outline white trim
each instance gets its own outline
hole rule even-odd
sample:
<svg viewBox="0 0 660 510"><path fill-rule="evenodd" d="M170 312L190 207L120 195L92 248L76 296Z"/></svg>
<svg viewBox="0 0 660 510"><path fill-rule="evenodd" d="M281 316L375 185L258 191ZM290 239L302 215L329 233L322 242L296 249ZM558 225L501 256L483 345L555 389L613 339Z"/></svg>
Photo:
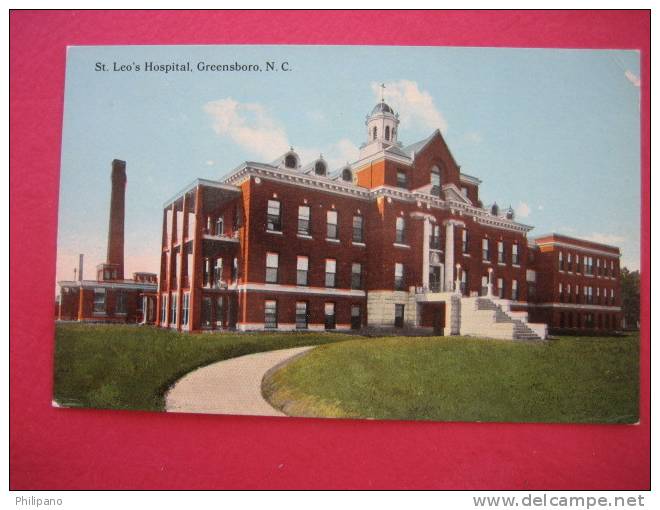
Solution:
<svg viewBox="0 0 660 510"><path fill-rule="evenodd" d="M617 254L593 248L589 248L573 244L563 242L559 241L551 241L540 243L537 240L536 242L539 247L546 246L556 246L568 249L572 249L583 252L590 253L597 255L609 257L613 259L617 259L621 257L621 253Z"/></svg>
<svg viewBox="0 0 660 510"><path fill-rule="evenodd" d="M354 246L362 247L366 247L366 244L363 242L359 242L351 241L351 244Z"/></svg>
<svg viewBox="0 0 660 510"><path fill-rule="evenodd" d="M265 229L267 230L265 232L269 234L283 235L283 232L281 231L277 231Z"/></svg>
<svg viewBox="0 0 660 510"><path fill-rule="evenodd" d="M57 282L60 287L81 287L85 289L94 288L114 289L135 290L141 290L145 292L157 292L157 284L153 283L124 281L122 282L99 281L93 280L85 280L83 281L61 281Z"/></svg>
<svg viewBox="0 0 660 510"><path fill-rule="evenodd" d="M363 290L351 289L340 289L324 287L313 287L279 284L244 283L237 286L239 291L280 292L290 293L309 294L354 297L365 297L367 293Z"/></svg>
<svg viewBox="0 0 660 510"><path fill-rule="evenodd" d="M395 243L397 242L393 243L393 246L398 248L402 248L409 249L411 248L411 246L407 244L405 244Z"/></svg>
<svg viewBox="0 0 660 510"><path fill-rule="evenodd" d="M613 312L621 311L621 307L616 306L596 305L589 305L569 303L530 303L529 305L530 307L551 308L564 308L569 309L610 311Z"/></svg>
<svg viewBox="0 0 660 510"><path fill-rule="evenodd" d="M324 239L328 242L337 243L337 244L341 243L341 240L336 238L326 238Z"/></svg>
<svg viewBox="0 0 660 510"><path fill-rule="evenodd" d="M313 240L313 237L308 235L297 234L297 237L301 239Z"/></svg>

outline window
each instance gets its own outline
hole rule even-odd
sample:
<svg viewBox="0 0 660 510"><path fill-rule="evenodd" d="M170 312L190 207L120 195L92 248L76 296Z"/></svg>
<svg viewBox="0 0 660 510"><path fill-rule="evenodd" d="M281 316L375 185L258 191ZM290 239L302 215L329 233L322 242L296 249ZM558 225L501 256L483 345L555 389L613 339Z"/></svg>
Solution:
<svg viewBox="0 0 660 510"><path fill-rule="evenodd" d="M385 140L389 141L390 139L390 127L388 126L386 126L385 131Z"/></svg>
<svg viewBox="0 0 660 510"><path fill-rule="evenodd" d="M560 282L558 285L558 290L559 300L562 301L563 301L564 296L563 293L563 284Z"/></svg>
<svg viewBox="0 0 660 510"><path fill-rule="evenodd" d="M396 217L396 224L395 243L401 244L405 244L405 221L403 217Z"/></svg>
<svg viewBox="0 0 660 510"><path fill-rule="evenodd" d="M519 296L518 281L516 280L512 280L511 295L511 299L515 301L519 300Z"/></svg>
<svg viewBox="0 0 660 510"><path fill-rule="evenodd" d="M559 270L562 271L565 269L564 263L563 252L559 252Z"/></svg>
<svg viewBox="0 0 660 510"><path fill-rule="evenodd" d="M469 252L469 233L467 229L463 229L462 232L462 253L464 254L468 254Z"/></svg>
<svg viewBox="0 0 660 510"><path fill-rule="evenodd" d="M429 246L431 249L440 250L441 248L441 242L440 235L441 233L439 225L431 225L431 233L430 237Z"/></svg>
<svg viewBox="0 0 660 510"><path fill-rule="evenodd" d="M308 329L308 303L304 301L296 302L296 329Z"/></svg>
<svg viewBox="0 0 660 510"><path fill-rule="evenodd" d="M589 286L591 287L588 287L588 298L587 302L590 304L594 303L593 302L593 287Z"/></svg>
<svg viewBox="0 0 660 510"><path fill-rule="evenodd" d="M431 173L430 177L431 183L431 194L435 196L439 196L441 189L441 176L439 168L436 166L431 167Z"/></svg>
<svg viewBox="0 0 660 510"><path fill-rule="evenodd" d="M373 128L373 132L372 139L375 140L376 140L377 136L377 128L375 125Z"/></svg>
<svg viewBox="0 0 660 510"><path fill-rule="evenodd" d="M218 257L215 261L213 271L213 287L219 287L222 281L223 265L223 259Z"/></svg>
<svg viewBox="0 0 660 510"><path fill-rule="evenodd" d="M360 329L362 325L361 316L361 309L360 305L351 305L351 329Z"/></svg>
<svg viewBox="0 0 660 510"><path fill-rule="evenodd" d="M310 206L303 205L298 207L298 235L310 236Z"/></svg>
<svg viewBox="0 0 660 510"><path fill-rule="evenodd" d="M407 188L407 175L405 171L401 170L397 170L397 178L396 185L399 187Z"/></svg>
<svg viewBox="0 0 660 510"><path fill-rule="evenodd" d="M501 264L505 263L505 258L504 245L503 241L498 241L498 263L502 263Z"/></svg>
<svg viewBox="0 0 660 510"><path fill-rule="evenodd" d="M186 326L188 325L189 317L189 299L190 295L189 293L185 293L183 294L182 305L182 321L181 319L182 326Z"/></svg>
<svg viewBox="0 0 660 510"><path fill-rule="evenodd" d="M489 242L487 238L483 238L482 241L482 258L485 262L486 261L490 260L489 247Z"/></svg>
<svg viewBox="0 0 660 510"><path fill-rule="evenodd" d="M483 296L487 295L488 291L488 277L487 275L483 275L481 281L481 295Z"/></svg>
<svg viewBox="0 0 660 510"><path fill-rule="evenodd" d="M579 303L580 299L579 285L575 285L575 302L578 303Z"/></svg>
<svg viewBox="0 0 660 510"><path fill-rule="evenodd" d="M346 168L342 170L342 180L346 181L347 182L352 182L352 172L350 168Z"/></svg>
<svg viewBox="0 0 660 510"><path fill-rule="evenodd" d="M403 328L404 324L405 305L401 304L395 304L395 319L394 323L395 327L399 328Z"/></svg>
<svg viewBox="0 0 660 510"><path fill-rule="evenodd" d="M504 296L504 282L502 278L498 278L497 283L497 294L499 298L503 298Z"/></svg>
<svg viewBox="0 0 660 510"><path fill-rule="evenodd" d="M162 295L161 298L161 323L165 324L167 322L167 318L167 316L166 318L168 306L167 308L168 296L166 295Z"/></svg>
<svg viewBox="0 0 660 510"><path fill-rule="evenodd" d="M264 327L267 329L275 329L278 327L277 314L277 300L266 300L264 303Z"/></svg>
<svg viewBox="0 0 660 510"><path fill-rule="evenodd" d="M105 313L106 309L106 292L104 288L98 288L94 290L94 296L93 313Z"/></svg>
<svg viewBox="0 0 660 510"><path fill-rule="evenodd" d="M288 168L294 168L297 166L297 162L296 157L292 154L290 154L285 157L285 167Z"/></svg>
<svg viewBox="0 0 660 510"><path fill-rule="evenodd" d="M395 290L404 290L404 267L402 263L395 263L395 275L394 282Z"/></svg>
<svg viewBox="0 0 660 510"><path fill-rule="evenodd" d="M512 246L512 264L517 265L521 264L520 263L519 254L519 246L517 242L514 242Z"/></svg>
<svg viewBox="0 0 660 510"><path fill-rule="evenodd" d="M579 254L576 254L575 259L575 272L580 274L581 270L580 262L580 258Z"/></svg>
<svg viewBox="0 0 660 510"><path fill-rule="evenodd" d="M338 239L338 225L337 227L338 219L338 215L337 211L327 211L327 233L326 237L329 239Z"/></svg>
<svg viewBox="0 0 660 510"><path fill-rule="evenodd" d="M177 294L173 294L172 293L170 305L171 303L170 310L170 323L172 324L176 324L177 320L177 310L178 296Z"/></svg>
<svg viewBox="0 0 660 510"><path fill-rule="evenodd" d="M594 274L593 269L593 257L586 257L586 265L585 272L590 275L592 275Z"/></svg>
<svg viewBox="0 0 660 510"><path fill-rule="evenodd" d="M238 259L239 258L235 257L233 259L231 275L231 279L234 284L238 281Z"/></svg>
<svg viewBox="0 0 660 510"><path fill-rule="evenodd" d="M121 292L117 292L116 297L116 303L115 312L119 314L126 314L126 299L127 297L125 293L120 291Z"/></svg>
<svg viewBox="0 0 660 510"><path fill-rule="evenodd" d="M363 217L359 215L353 215L353 226L352 241L354 242L363 243Z"/></svg>
<svg viewBox="0 0 660 510"><path fill-rule="evenodd" d="M460 290L463 295L467 295L469 290L468 287L469 276L469 272L466 270L462 270L461 274L460 283Z"/></svg>
<svg viewBox="0 0 660 510"><path fill-rule="evenodd" d="M236 231L241 227L242 227L243 221L243 213L242 206L239 202L234 209L233 222L233 230Z"/></svg>
<svg viewBox="0 0 660 510"><path fill-rule="evenodd" d="M613 305L615 301L614 292L614 288L610 289L610 304Z"/></svg>
<svg viewBox="0 0 660 510"><path fill-rule="evenodd" d="M336 259L326 259L325 276L325 286L331 288L336 286Z"/></svg>
<svg viewBox="0 0 660 510"><path fill-rule="evenodd" d="M569 284L567 284L566 289L566 294L569 302L573 301L572 300L571 285Z"/></svg>
<svg viewBox="0 0 660 510"><path fill-rule="evenodd" d="M266 283L278 283L278 269L279 257L277 253L268 252L266 258Z"/></svg>
<svg viewBox="0 0 660 510"><path fill-rule="evenodd" d="M598 276L602 276L602 271L600 263L600 259L596 259L596 273Z"/></svg>
<svg viewBox="0 0 660 510"><path fill-rule="evenodd" d="M333 330L336 326L335 315L335 302L326 302L324 307L325 329Z"/></svg>
<svg viewBox="0 0 660 510"><path fill-rule="evenodd" d="M315 174L318 175L325 176L326 174L326 166L324 162L322 161L317 161L315 164Z"/></svg>
<svg viewBox="0 0 660 510"><path fill-rule="evenodd" d="M268 200L267 215L267 230L270 231L281 232L281 211L280 202L276 200Z"/></svg>
<svg viewBox="0 0 660 510"><path fill-rule="evenodd" d="M221 216L216 219L215 226L215 235L219 236L223 235L224 231L224 220Z"/></svg>
<svg viewBox="0 0 660 510"><path fill-rule="evenodd" d="M568 271L571 272L572 270L572 262L571 253L568 253L567 258L567 263Z"/></svg>
<svg viewBox="0 0 660 510"><path fill-rule="evenodd" d="M468 188L466 187L461 187L461 193L463 197L468 198Z"/></svg>
<svg viewBox="0 0 660 510"><path fill-rule="evenodd" d="M357 262L352 263L351 276L351 289L362 289L362 264Z"/></svg>
<svg viewBox="0 0 660 510"><path fill-rule="evenodd" d="M308 285L308 256L297 256L297 269L296 284L302 286Z"/></svg>

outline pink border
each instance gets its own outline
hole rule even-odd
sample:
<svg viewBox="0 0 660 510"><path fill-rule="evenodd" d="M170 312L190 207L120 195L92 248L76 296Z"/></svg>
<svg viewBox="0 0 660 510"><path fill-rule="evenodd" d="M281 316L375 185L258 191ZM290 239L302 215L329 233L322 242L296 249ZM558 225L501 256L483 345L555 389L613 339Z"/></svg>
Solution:
<svg viewBox="0 0 660 510"><path fill-rule="evenodd" d="M295 419L170 415L135 412L60 410L50 408L53 343L52 287L55 271L56 225L66 45L173 44L351 44L617 48L640 49L642 60L642 269L647 276L650 268L650 116L650 15L647 11L589 12L486 11L412 12L227 12L17 11L10 14L10 194L11 198L10 271L11 333L10 486L14 489L182 488L197 489L230 488L589 489L644 489L650 486L649 321L643 323L640 426L618 426L481 424L301 420ZM643 316L649 318L650 283L643 280Z"/></svg>

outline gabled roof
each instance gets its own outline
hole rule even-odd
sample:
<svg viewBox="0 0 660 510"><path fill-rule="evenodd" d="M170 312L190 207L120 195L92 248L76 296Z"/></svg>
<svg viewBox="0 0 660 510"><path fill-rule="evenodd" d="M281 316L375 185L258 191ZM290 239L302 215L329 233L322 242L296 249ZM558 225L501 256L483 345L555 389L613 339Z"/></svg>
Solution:
<svg viewBox="0 0 660 510"><path fill-rule="evenodd" d="M405 154L412 159L414 159L415 154L421 151L435 136L440 134L440 132L437 128L430 136L424 139L404 147L402 149Z"/></svg>

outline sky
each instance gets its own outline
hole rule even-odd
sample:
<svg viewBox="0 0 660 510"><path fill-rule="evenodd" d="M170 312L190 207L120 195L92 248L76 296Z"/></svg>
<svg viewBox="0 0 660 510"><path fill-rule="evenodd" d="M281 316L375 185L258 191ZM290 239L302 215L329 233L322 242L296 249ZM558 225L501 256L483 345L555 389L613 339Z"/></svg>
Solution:
<svg viewBox="0 0 660 510"><path fill-rule="evenodd" d="M163 203L196 178L219 179L245 160L269 162L293 145L305 164L322 153L333 169L356 159L359 147L366 139L365 118L380 98L379 83L385 83L385 99L400 115L399 140L407 146L440 129L463 172L481 178L480 195L483 203L514 207L517 221L534 226L528 237L554 232L620 246L623 266L638 270L640 263L640 82L639 55L636 51L421 47L335 46L102 46L69 48L67 56L58 237L57 280L72 279L79 252L85 255L85 278L93 278L93 267L105 261L112 159L127 161L125 275L138 271L158 272ZM257 65L262 71L238 72L199 71L199 63ZM190 63L192 71L174 72L145 71L145 62L157 64ZM274 62L277 71L266 71L266 62ZM132 70L113 70L115 66L133 66Z"/></svg>

